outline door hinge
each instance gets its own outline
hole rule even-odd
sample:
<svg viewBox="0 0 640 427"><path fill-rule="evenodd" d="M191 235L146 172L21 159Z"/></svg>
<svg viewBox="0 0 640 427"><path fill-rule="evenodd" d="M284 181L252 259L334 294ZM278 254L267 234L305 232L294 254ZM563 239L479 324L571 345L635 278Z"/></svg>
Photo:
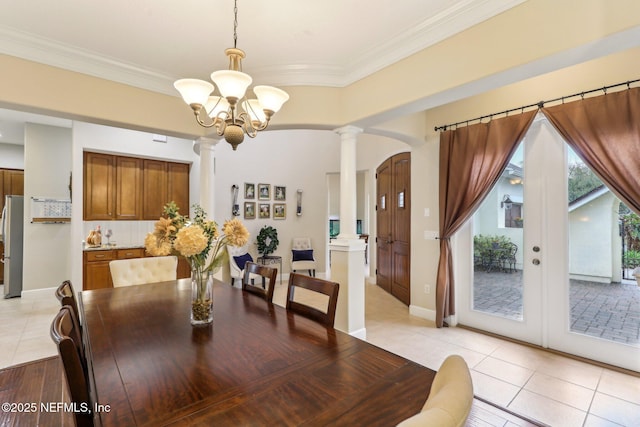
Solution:
<svg viewBox="0 0 640 427"><path fill-rule="evenodd" d="M378 178L378 174L376 172L375 176L376 180Z"/></svg>
<svg viewBox="0 0 640 427"><path fill-rule="evenodd" d="M376 204L375 209L376 212L378 210L378 206Z"/></svg>

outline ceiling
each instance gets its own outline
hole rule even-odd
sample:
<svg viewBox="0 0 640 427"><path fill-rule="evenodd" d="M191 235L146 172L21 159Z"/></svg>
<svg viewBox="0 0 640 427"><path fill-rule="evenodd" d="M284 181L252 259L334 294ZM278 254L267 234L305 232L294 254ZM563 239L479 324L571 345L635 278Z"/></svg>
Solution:
<svg viewBox="0 0 640 427"><path fill-rule="evenodd" d="M178 78L190 77L208 80L212 71L229 67L223 50L233 46L233 0L197 0L112 0L100 2L81 0L24 0L3 3L0 18L0 53L11 55L159 92L178 96L171 83ZM344 87L393 63L521 3L526 0L324 0L320 1L282 0L238 0L237 47L247 52L242 69L254 78L254 83L280 86L303 85ZM0 111L0 142L20 143L9 129L12 122L21 127L21 116ZM30 119L37 122L38 116L31 115Z"/></svg>

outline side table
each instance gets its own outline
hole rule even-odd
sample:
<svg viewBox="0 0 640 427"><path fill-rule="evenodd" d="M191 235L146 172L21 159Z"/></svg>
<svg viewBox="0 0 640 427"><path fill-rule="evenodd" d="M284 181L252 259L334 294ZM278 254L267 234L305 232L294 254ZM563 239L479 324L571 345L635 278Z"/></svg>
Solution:
<svg viewBox="0 0 640 427"><path fill-rule="evenodd" d="M280 284L282 285L282 256L266 255L265 256L261 256L257 257L256 262L261 264L264 265L279 264L280 268L279 272L278 272L280 276Z"/></svg>

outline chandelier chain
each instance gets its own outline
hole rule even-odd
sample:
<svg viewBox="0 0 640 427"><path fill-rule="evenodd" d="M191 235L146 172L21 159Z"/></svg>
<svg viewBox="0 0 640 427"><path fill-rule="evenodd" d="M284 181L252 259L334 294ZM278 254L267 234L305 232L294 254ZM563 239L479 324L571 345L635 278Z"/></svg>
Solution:
<svg viewBox="0 0 640 427"><path fill-rule="evenodd" d="M238 16L237 0L235 0L234 3L234 48L237 48L237 29L238 23L237 14Z"/></svg>

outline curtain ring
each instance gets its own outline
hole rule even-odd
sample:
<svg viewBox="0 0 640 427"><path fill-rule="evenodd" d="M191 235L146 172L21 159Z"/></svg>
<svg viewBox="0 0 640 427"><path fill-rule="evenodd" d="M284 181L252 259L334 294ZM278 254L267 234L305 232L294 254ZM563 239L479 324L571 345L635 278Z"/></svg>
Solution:
<svg viewBox="0 0 640 427"><path fill-rule="evenodd" d="M627 83L627 88L630 89L630 81L627 81L626 85Z"/></svg>
<svg viewBox="0 0 640 427"><path fill-rule="evenodd" d="M583 91L580 95L582 100L584 100L584 95L585 95Z"/></svg>
<svg viewBox="0 0 640 427"><path fill-rule="evenodd" d="M605 96L607 93L607 88L606 86L602 88L602 89L604 93Z"/></svg>

